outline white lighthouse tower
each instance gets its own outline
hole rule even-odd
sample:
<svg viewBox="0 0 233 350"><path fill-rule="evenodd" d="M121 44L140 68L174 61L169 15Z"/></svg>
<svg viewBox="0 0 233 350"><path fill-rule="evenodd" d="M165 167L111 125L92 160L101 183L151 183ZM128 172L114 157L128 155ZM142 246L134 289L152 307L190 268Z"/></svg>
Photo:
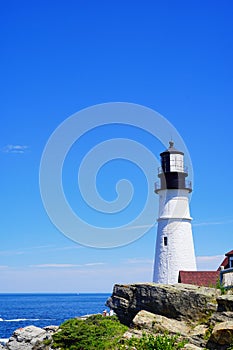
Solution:
<svg viewBox="0 0 233 350"><path fill-rule="evenodd" d="M189 207L189 194L192 190L191 183L185 180L188 175L187 170L184 165L184 153L175 149L173 140L169 142L170 145L168 149L160 154L161 158L161 165L158 176L161 181L155 185L155 191L159 196L159 212L157 234L153 281L157 283L170 284L178 283L178 276L180 270L196 271L196 263L194 251L191 222Z"/></svg>

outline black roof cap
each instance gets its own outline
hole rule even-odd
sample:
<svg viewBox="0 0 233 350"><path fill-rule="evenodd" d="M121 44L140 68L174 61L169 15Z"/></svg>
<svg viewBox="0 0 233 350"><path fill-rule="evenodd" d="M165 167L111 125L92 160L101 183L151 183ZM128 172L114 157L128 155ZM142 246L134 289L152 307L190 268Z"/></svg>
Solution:
<svg viewBox="0 0 233 350"><path fill-rule="evenodd" d="M174 143L171 139L171 141L169 141L169 148L165 151L160 154L160 156L164 155L165 154L180 154L184 155L184 153L180 151L175 148L174 147Z"/></svg>

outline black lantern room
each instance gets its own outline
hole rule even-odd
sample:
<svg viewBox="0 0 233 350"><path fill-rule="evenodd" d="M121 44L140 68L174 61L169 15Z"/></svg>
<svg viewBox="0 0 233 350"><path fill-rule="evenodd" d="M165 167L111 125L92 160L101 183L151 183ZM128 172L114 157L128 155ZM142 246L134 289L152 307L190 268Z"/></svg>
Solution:
<svg viewBox="0 0 233 350"><path fill-rule="evenodd" d="M160 179L160 188L157 187L155 191L166 189L188 189L190 193L192 191L191 187L191 183L186 181L186 177L188 176L187 168L184 165L184 153L174 148L174 142L170 140L169 144L169 148L165 151L160 154L161 158L161 167L159 168L159 172L158 176Z"/></svg>

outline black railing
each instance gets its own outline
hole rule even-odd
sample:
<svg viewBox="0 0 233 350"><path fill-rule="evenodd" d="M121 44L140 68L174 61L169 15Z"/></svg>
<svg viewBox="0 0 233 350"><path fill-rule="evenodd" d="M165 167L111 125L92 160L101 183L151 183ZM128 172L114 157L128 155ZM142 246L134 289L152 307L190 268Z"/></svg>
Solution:
<svg viewBox="0 0 233 350"><path fill-rule="evenodd" d="M186 166L172 165L172 169L174 166L176 170L174 171L175 170L170 170L171 168L170 166L166 166L164 167L160 166L158 169L158 174L160 174L168 172L177 172L188 173L188 167Z"/></svg>
<svg viewBox="0 0 233 350"><path fill-rule="evenodd" d="M191 193L192 189L192 182L188 180L185 180L185 186L181 188L168 188L171 189L188 189ZM158 182L155 182L154 186L154 190L156 193L160 190L168 189L165 186L165 188L161 186L161 185L160 181L156 181Z"/></svg>

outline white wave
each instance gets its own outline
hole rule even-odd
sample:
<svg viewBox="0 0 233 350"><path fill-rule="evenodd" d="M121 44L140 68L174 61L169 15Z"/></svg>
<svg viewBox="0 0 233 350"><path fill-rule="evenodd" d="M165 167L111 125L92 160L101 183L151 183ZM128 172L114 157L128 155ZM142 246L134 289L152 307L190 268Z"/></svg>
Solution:
<svg viewBox="0 0 233 350"><path fill-rule="evenodd" d="M9 338L0 338L0 344L3 344L4 345L8 342Z"/></svg>
<svg viewBox="0 0 233 350"><path fill-rule="evenodd" d="M25 318L13 319L8 319L10 320L0 318L0 322L13 322L28 321L42 321L46 320L50 321L52 319L40 319L36 318L38 319L34 318L36 319Z"/></svg>

